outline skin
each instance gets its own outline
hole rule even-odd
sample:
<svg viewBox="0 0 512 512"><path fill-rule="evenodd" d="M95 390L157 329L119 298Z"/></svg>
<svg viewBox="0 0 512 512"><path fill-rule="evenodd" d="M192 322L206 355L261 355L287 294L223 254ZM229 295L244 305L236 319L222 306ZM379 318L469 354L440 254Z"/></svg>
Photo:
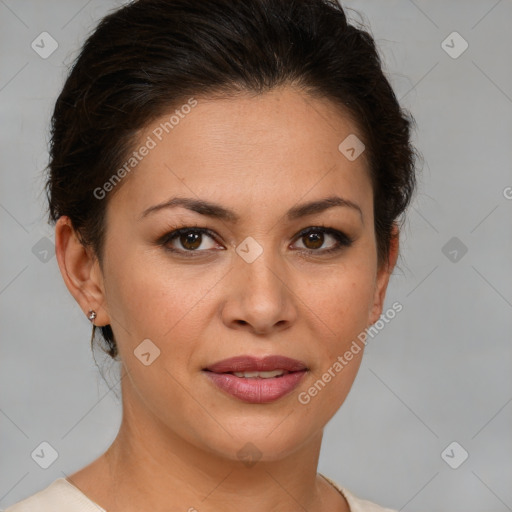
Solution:
<svg viewBox="0 0 512 512"><path fill-rule="evenodd" d="M81 246L67 216L59 218L56 227L56 254L64 282L86 315L90 308L97 311L96 326L111 324L120 351L122 381L123 417L119 433L105 454L67 479L109 512L152 510L246 511L349 510L345 499L316 472L324 427L343 403L359 370L363 349L306 406L298 403L297 393L309 389L366 328L381 316L388 282L398 255L398 241L392 242L387 264L378 265L373 213L373 193L364 154L350 162L337 148L348 135L359 133L349 117L332 103L288 86L257 96L242 95L228 99L197 98L199 103L124 179L108 202L103 269L90 249ZM269 404L246 404L211 385L201 369L217 361L243 353L258 356L280 354L304 361L310 370L295 391ZM169 252L155 242L173 227L207 227L217 235L217 240L204 235L196 259ZM237 223L211 218L181 207L162 209L138 220L144 210L176 196L206 199L234 211L240 218ZM356 203L362 210L337 206L289 222L284 214L295 205L336 195ZM334 254L321 254L338 243L329 233L318 243L296 235L304 228L321 225L338 229L355 240ZM160 349L160 356L147 367L133 354L136 347L147 337ZM251 235L264 250L252 264L235 253L236 246ZM236 454L249 441L261 452L261 458L249 468ZM144 141L166 116L142 130L139 141ZM178 237L167 245L186 252Z"/></svg>

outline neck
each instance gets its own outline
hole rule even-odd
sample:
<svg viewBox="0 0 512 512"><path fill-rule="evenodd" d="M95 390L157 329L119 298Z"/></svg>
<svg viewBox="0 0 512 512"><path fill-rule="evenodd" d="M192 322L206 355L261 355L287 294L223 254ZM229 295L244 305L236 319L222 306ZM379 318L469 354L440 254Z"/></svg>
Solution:
<svg viewBox="0 0 512 512"><path fill-rule="evenodd" d="M129 422L123 422L117 438L106 453L111 479L116 496L126 496L125 502L121 503L119 509L130 510L125 506L130 505L135 510L169 510L170 505L177 510L189 511L214 511L243 510L247 512L256 512L276 510L294 512L302 508L309 511L317 510L322 501L316 470L321 439L321 434L299 450L284 459L273 461L237 461L226 459L200 449L172 433L166 432L165 438L152 436L146 428L142 431L131 427Z"/></svg>

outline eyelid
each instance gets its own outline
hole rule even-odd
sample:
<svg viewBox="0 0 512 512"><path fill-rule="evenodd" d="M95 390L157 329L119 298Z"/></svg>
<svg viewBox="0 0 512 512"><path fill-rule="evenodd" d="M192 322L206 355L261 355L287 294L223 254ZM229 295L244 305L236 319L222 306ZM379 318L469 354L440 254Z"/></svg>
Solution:
<svg viewBox="0 0 512 512"><path fill-rule="evenodd" d="M319 224L321 225L310 226L302 230L295 236L294 240L295 240L303 236L315 231L321 231L334 237L337 239L340 238L348 243L352 243L356 240L345 233L345 232L338 229L323 225Z"/></svg>
<svg viewBox="0 0 512 512"><path fill-rule="evenodd" d="M308 227L300 231L294 239L293 243L311 232L321 232L331 236L336 240L334 246L329 248L316 250L314 249L303 248L297 249L298 252L310 256L318 256L318 257L334 255L341 253L345 249L349 248L355 240L343 231L323 225L317 225Z"/></svg>
<svg viewBox="0 0 512 512"><path fill-rule="evenodd" d="M202 226L187 224L189 225L177 226L169 226L165 234L159 238L156 242L159 245L165 245L179 237L183 233L191 232L195 232L199 233L203 235L205 234L212 238L217 244L221 244L216 233L208 228ZM203 251L182 251L185 252L205 252Z"/></svg>

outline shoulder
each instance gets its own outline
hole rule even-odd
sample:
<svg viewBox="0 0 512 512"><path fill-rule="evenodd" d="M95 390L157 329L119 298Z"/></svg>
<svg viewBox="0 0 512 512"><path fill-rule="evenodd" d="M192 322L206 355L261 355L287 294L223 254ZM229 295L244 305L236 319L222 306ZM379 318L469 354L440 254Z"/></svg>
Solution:
<svg viewBox="0 0 512 512"><path fill-rule="evenodd" d="M64 478L58 478L45 488L18 502L5 509L4 512L46 512L50 510L53 512L105 512L103 509L96 505Z"/></svg>
<svg viewBox="0 0 512 512"><path fill-rule="evenodd" d="M329 478L322 474L322 476L338 490L345 498L350 508L350 512L396 512L395 510L383 507L373 502L360 498L356 496L346 488L340 486L335 482Z"/></svg>

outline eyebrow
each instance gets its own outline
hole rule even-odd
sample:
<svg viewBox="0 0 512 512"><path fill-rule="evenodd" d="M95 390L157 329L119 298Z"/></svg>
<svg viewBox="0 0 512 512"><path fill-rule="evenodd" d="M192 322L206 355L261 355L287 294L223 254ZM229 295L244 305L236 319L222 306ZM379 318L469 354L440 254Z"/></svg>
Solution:
<svg viewBox="0 0 512 512"><path fill-rule="evenodd" d="M235 223L239 220L239 216L234 212L214 203L205 200L181 197L174 197L167 201L150 207L144 210L138 219L141 220L151 214L169 208L182 207L206 216L230 222ZM286 214L287 219L291 221L309 215L319 213L334 207L347 207L357 211L363 221L363 214L361 208L356 203L338 196L331 196L323 199L313 201L292 207Z"/></svg>

